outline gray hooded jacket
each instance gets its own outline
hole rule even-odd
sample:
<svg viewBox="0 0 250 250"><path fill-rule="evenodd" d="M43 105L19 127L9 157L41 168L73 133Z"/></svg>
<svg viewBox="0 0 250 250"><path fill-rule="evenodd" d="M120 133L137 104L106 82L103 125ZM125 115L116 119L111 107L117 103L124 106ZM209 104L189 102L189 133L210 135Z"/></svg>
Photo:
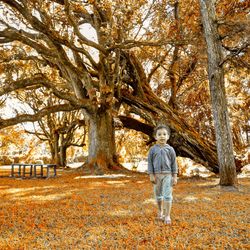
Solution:
<svg viewBox="0 0 250 250"><path fill-rule="evenodd" d="M148 156L148 174L161 173L168 173L177 174L178 172L178 168L176 160L176 154L174 150L170 145L166 144L165 146L161 147L160 145L156 144L150 148Z"/></svg>

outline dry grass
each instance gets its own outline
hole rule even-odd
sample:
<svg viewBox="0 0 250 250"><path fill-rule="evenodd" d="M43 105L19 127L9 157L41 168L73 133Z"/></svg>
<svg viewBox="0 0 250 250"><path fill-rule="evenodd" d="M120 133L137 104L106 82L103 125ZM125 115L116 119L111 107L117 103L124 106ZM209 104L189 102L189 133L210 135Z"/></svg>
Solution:
<svg viewBox="0 0 250 250"><path fill-rule="evenodd" d="M218 179L185 179L180 180L174 191L175 197L173 206L172 217L173 223L171 227L155 221L156 207L152 198L152 187L145 175L133 175L116 179L90 179L76 178L80 173L64 173L61 177L45 180L17 180L5 178L1 178L0 191L1 198L0 211L0 249L179 249L249 249L249 198L250 179L240 179L240 191L221 190L216 186Z"/></svg>

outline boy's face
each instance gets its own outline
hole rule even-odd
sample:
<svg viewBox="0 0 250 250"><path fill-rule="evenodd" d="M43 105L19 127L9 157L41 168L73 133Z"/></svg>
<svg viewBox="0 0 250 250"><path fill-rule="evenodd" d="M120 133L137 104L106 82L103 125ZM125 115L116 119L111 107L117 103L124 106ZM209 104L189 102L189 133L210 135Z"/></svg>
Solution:
<svg viewBox="0 0 250 250"><path fill-rule="evenodd" d="M163 128L158 130L157 131L155 137L155 138L157 141L157 143L162 144L166 144L169 138L169 135L167 130Z"/></svg>

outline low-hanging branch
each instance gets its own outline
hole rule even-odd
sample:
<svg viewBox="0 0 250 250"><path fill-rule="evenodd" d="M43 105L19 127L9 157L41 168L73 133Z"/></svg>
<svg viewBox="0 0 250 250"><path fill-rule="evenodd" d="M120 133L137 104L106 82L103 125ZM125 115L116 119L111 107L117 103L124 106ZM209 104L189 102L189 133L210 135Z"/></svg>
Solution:
<svg viewBox="0 0 250 250"><path fill-rule="evenodd" d="M29 77L24 79L19 79L15 81L10 81L12 82L6 81L0 88L0 96L7 94L13 91L23 89L32 86L41 86L44 81L45 81L43 75L38 74L33 77Z"/></svg>
<svg viewBox="0 0 250 250"><path fill-rule="evenodd" d="M2 129L11 126L21 123L26 122L34 122L39 120L43 117L49 114L58 112L63 111L70 111L77 110L81 108L81 105L75 106L73 106L69 104L59 104L61 105L57 105L49 107L44 108L34 114L25 114L17 115L16 117L7 119L1 119L0 117L0 129Z"/></svg>

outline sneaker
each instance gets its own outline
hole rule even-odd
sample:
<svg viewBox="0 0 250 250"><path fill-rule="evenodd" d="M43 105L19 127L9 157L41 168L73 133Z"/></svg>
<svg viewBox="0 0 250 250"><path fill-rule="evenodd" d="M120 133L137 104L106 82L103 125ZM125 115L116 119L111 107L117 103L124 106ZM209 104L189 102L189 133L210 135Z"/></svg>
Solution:
<svg viewBox="0 0 250 250"><path fill-rule="evenodd" d="M169 225L171 225L171 219L169 218L165 218L164 220L164 224Z"/></svg>
<svg viewBox="0 0 250 250"><path fill-rule="evenodd" d="M162 213L159 213L156 219L159 220L164 221L164 217Z"/></svg>

